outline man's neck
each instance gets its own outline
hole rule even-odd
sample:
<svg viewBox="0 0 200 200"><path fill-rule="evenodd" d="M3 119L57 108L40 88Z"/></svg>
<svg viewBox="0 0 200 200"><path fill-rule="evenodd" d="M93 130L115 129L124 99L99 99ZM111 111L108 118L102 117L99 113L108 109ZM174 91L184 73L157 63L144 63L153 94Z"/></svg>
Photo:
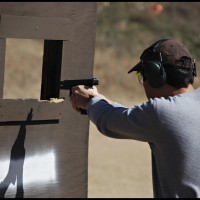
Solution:
<svg viewBox="0 0 200 200"><path fill-rule="evenodd" d="M171 96L176 96L174 95L182 94L188 92L190 92L194 90L194 88L190 83L187 88L182 88L174 90L171 92Z"/></svg>
<svg viewBox="0 0 200 200"><path fill-rule="evenodd" d="M177 89L169 85L165 84L162 88L151 88L148 96L148 100L150 98L156 98L154 97L161 98L161 97L168 98L170 96L174 96L180 94L181 94L195 90L194 89L194 88L190 83L187 88L181 88Z"/></svg>

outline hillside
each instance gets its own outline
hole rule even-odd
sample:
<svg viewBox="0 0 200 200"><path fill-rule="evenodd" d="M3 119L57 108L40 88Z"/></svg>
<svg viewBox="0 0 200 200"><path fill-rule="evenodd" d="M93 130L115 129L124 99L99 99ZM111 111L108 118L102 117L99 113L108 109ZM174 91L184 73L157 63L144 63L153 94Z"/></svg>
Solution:
<svg viewBox="0 0 200 200"><path fill-rule="evenodd" d="M161 38L173 38L181 42L187 46L192 55L196 59L198 73L200 71L198 67L199 63L200 32L199 31L200 23L199 19L200 15L199 11L200 7L200 2L121 2L101 3L98 4L97 26L95 64L95 73L101 81L101 85L99 88L106 92L107 95L113 96L121 100L126 97L130 100L137 101L135 102L146 100L140 84L138 84L137 78L132 74L128 75L127 72L131 67L139 61L139 57L144 49L155 41ZM157 14L151 9L156 4L160 4L164 7L161 13Z"/></svg>

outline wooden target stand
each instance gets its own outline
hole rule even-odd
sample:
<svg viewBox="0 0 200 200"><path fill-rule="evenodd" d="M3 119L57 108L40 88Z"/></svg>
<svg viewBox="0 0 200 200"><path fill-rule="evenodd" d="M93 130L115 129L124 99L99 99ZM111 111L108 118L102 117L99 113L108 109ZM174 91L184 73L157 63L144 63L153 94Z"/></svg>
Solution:
<svg viewBox="0 0 200 200"><path fill-rule="evenodd" d="M64 198L87 197L88 181L88 147L89 121L87 116L81 115L73 110L69 101L69 91L61 90L59 86L60 81L71 79L87 79L93 77L93 72L96 26L96 10L97 6L95 2L6 2L1 2L0 5L0 113L0 197L19 198L50 198L57 197ZM35 39L44 39L44 50L42 72L41 99L3 99L6 38Z"/></svg>

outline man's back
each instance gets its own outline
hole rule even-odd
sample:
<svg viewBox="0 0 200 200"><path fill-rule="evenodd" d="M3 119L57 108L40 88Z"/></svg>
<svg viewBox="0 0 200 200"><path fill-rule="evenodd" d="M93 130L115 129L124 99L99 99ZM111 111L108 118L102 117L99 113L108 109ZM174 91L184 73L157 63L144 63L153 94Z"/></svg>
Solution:
<svg viewBox="0 0 200 200"><path fill-rule="evenodd" d="M200 197L200 89L198 89L193 91L174 96L167 99L162 98L158 99L158 98L155 99L157 106L157 112L160 126L157 129L157 134L155 142L149 144L152 150L154 181L154 189L155 197Z"/></svg>
<svg viewBox="0 0 200 200"><path fill-rule="evenodd" d="M152 151L152 167L154 191L154 196L170 198L175 197L200 197L200 88L195 90L178 95L172 96L167 99L163 98L154 98L139 106L134 106L130 108L125 107L117 103L110 104L98 97L94 97L88 104L88 109L90 118L96 125L99 131L105 135L114 138L131 139L148 142Z"/></svg>

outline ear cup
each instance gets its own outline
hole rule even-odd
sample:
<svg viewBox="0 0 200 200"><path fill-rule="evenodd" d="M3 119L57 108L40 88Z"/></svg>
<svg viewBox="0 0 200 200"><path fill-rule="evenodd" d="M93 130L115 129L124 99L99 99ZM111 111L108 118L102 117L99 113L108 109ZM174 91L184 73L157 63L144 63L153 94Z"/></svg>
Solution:
<svg viewBox="0 0 200 200"><path fill-rule="evenodd" d="M166 74L164 69L159 61L146 61L148 62L143 62L143 74L146 79L152 87L157 88L159 88L163 86L166 82Z"/></svg>
<svg viewBox="0 0 200 200"><path fill-rule="evenodd" d="M193 73L193 76L196 77L197 75L197 73L195 61L194 61L192 69Z"/></svg>

